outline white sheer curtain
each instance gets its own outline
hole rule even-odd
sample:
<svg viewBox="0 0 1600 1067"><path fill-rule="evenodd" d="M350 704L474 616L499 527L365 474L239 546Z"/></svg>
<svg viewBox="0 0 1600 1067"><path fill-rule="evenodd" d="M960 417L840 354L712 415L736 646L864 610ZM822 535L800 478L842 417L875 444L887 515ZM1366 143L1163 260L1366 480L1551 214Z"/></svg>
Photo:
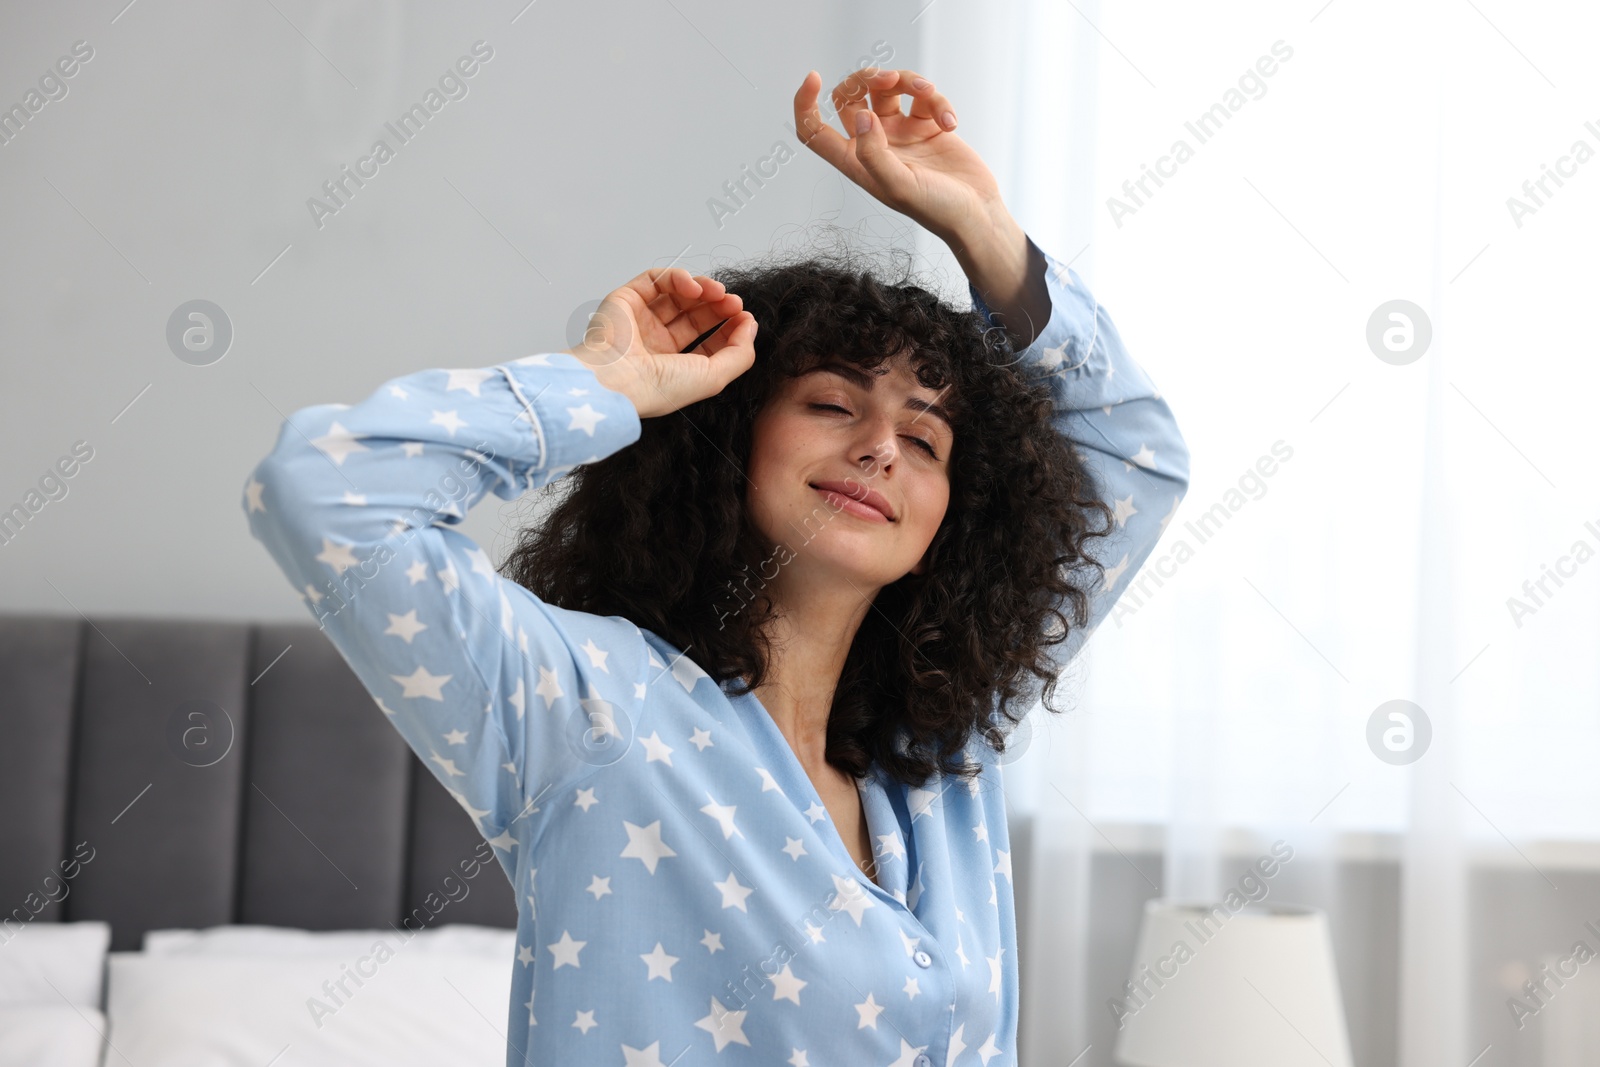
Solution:
<svg viewBox="0 0 1600 1067"><path fill-rule="evenodd" d="M1122 865L1123 895L1218 898L1249 861L1280 838L1296 850L1271 898L1327 907L1333 920L1357 1064L1417 1066L1600 1062L1600 1038L1577 1024L1582 979L1531 1000L1522 984L1579 940L1600 951L1595 845L1600 835L1600 489L1587 432L1600 375L1587 313L1594 306L1600 138L1595 69L1583 49L1600 28L1594 8L1425 2L1381 9L1344 0L1297 5L938 0L918 14L922 67L954 101L966 136L997 169L1011 209L1035 238L1074 263L1173 406L1193 452L1193 486L1162 544L1067 677L1074 714L1046 719L1007 779L1012 812L1032 817L1021 1045L1026 1066L1112 1064L1108 1002L1125 976L1133 933L1108 934L1106 913L1130 908L1096 887L1100 860ZM1392 699L1421 706L1433 735L1420 759L1390 764L1368 742L1369 718ZM1421 357L1380 359L1367 339L1373 313L1395 299L1418 305L1432 327ZM1387 901L1352 871L1399 872ZM1137 185L1183 139L1192 152ZM1201 139L1194 125L1216 104L1226 110ZM1539 1010L1516 1026L1509 997Z"/></svg>

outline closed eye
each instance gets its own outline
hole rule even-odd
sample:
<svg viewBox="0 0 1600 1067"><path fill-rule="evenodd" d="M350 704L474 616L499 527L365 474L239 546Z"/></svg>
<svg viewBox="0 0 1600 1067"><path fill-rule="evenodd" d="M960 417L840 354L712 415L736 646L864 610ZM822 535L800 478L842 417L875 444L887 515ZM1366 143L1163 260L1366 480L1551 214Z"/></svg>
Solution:
<svg viewBox="0 0 1600 1067"><path fill-rule="evenodd" d="M933 444L915 435L906 435L917 444L932 458L937 459L937 454ZM851 414L848 410L838 405L823 403L813 403L809 405L812 409L831 410L847 414Z"/></svg>

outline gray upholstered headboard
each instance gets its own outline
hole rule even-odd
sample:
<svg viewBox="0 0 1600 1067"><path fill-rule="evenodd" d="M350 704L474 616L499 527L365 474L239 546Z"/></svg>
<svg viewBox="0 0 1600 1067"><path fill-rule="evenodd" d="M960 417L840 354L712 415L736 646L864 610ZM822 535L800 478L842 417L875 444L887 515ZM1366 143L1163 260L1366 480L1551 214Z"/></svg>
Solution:
<svg viewBox="0 0 1600 1067"><path fill-rule="evenodd" d="M467 922L510 928L517 918L510 884L468 816L416 759L322 632L314 625L0 614L0 922L109 921L113 950L137 949L146 929L240 923L292 926L316 930Z"/></svg>

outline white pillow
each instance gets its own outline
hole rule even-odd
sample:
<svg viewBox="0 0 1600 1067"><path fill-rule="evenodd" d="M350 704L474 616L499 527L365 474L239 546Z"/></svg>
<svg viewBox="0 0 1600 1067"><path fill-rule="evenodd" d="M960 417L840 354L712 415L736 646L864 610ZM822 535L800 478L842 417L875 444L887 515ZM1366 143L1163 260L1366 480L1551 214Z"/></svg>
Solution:
<svg viewBox="0 0 1600 1067"><path fill-rule="evenodd" d="M0 1006L0 1067L37 1067L43 1063L53 1067L98 1067L102 1063L103 1035L106 1029L106 1018L96 1007L70 1006L57 999L56 1003L19 1006Z"/></svg>
<svg viewBox="0 0 1600 1067"><path fill-rule="evenodd" d="M129 1063L181 1067L262 1067L360 1067L431 1067L442 1063L499 1067L506 1061L505 1028L508 1016L513 959L441 951L422 954L405 948L382 960L370 941L360 953L110 953L108 1011L111 1042Z"/></svg>
<svg viewBox="0 0 1600 1067"><path fill-rule="evenodd" d="M515 955L515 933L513 929L455 923L416 932L406 927L363 930L309 931L295 928L254 925L221 925L203 929L168 929L147 931L143 938L143 950L149 954L244 953L277 955L342 954L352 958L367 953L380 939L393 950L463 952L507 960Z"/></svg>
<svg viewBox="0 0 1600 1067"><path fill-rule="evenodd" d="M110 925L99 921L58 923L33 923L4 929L9 939L0 944L0 1006L43 1004L66 1007L65 1002L82 1008L101 1008L103 972L110 939Z"/></svg>

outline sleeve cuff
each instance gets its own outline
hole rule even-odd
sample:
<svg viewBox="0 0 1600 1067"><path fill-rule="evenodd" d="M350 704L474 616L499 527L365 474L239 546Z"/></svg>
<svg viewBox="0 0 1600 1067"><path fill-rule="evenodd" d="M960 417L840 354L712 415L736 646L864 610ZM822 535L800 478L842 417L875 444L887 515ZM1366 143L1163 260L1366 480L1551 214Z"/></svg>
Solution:
<svg viewBox="0 0 1600 1067"><path fill-rule="evenodd" d="M1045 279L1051 303L1050 315L1043 328L1028 346L1017 353L1016 364L1026 377L1036 380L1058 375L1076 376L1086 367L1098 336L1098 302L1075 271L1036 244L1030 236L1028 240L1030 247L1039 251L1045 262ZM975 308L990 325L998 327L992 311L969 280L969 291Z"/></svg>

